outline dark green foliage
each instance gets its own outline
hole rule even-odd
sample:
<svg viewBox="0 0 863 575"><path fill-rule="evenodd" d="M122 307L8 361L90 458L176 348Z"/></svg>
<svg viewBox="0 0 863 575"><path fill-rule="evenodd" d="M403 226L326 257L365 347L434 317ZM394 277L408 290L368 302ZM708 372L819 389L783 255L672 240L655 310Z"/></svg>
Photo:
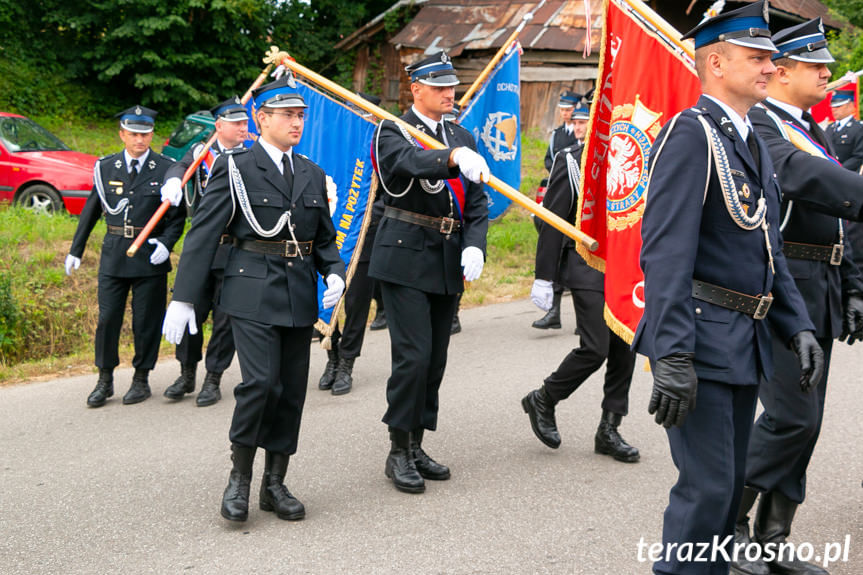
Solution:
<svg viewBox="0 0 863 575"><path fill-rule="evenodd" d="M311 0L175 0L0 0L0 108L30 114L73 113L80 116L103 116L138 102L159 110L162 119L175 118L196 109L206 108L234 93L242 94L263 68L262 57L272 43L291 53L301 64L348 85L354 54L331 49L339 40L391 5L390 0Z"/></svg>
<svg viewBox="0 0 863 575"><path fill-rule="evenodd" d="M14 356L18 341L18 325L21 315L16 301L12 293L11 282L7 274L0 272L0 363L6 363L10 356Z"/></svg>

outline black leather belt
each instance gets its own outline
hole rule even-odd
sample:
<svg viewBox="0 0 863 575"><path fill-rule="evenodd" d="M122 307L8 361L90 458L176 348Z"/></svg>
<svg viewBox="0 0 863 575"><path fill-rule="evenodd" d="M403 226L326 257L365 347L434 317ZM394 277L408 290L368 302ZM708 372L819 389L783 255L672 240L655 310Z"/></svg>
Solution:
<svg viewBox="0 0 863 575"><path fill-rule="evenodd" d="M758 320L764 319L773 301L772 294L765 296L752 296L694 279L692 290L692 297L696 299L749 315Z"/></svg>
<svg viewBox="0 0 863 575"><path fill-rule="evenodd" d="M251 252L272 255L277 255L288 258L300 255L306 256L312 253L313 241L303 242L295 242L291 240L277 241L251 240L235 239L233 241L233 245L239 249Z"/></svg>
<svg viewBox="0 0 863 575"><path fill-rule="evenodd" d="M122 236L126 238L134 238L145 228L141 227L136 227L129 225L117 226L107 225L107 231L109 234Z"/></svg>
<svg viewBox="0 0 863 575"><path fill-rule="evenodd" d="M393 219L426 227L434 229L438 231L442 234L449 235L461 230L461 222L453 218L445 217L433 217L415 213L390 206L386 206L384 212L384 216Z"/></svg>
<svg viewBox="0 0 863 575"><path fill-rule="evenodd" d="M825 261L836 266L841 265L844 252L844 247L842 244L820 245L784 241L783 252L787 258L801 259L819 261Z"/></svg>

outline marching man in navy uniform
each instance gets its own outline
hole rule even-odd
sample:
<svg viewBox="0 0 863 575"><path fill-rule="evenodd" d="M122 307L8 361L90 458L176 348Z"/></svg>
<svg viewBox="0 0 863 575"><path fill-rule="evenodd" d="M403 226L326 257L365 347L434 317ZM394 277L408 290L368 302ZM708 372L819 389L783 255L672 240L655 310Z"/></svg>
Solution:
<svg viewBox="0 0 863 575"><path fill-rule="evenodd" d="M668 121L651 148L651 169L642 228L641 264L645 275L645 309L633 343L634 349L650 358L654 383L648 411L666 428L672 456L679 473L664 514L662 558L653 565L654 574L728 574L729 565L719 553L711 563L692 562L692 546L731 537L743 487L745 457L761 380L772 374L771 337L792 348L801 367L798 385L808 388L821 378L824 358L813 333L813 326L783 256L779 225L780 195L767 149L745 118L749 108L767 96L766 83L775 70L769 56L775 51L768 28L766 0L706 20L683 37L695 39L695 65L704 92L696 104Z"/></svg>
<svg viewBox="0 0 863 575"><path fill-rule="evenodd" d="M580 158L584 144L590 112L592 89L591 92L585 95L575 107L564 108L569 111L567 128L571 127L573 131L566 136L575 138L571 145L561 148L556 154L564 150L568 150L573 154L577 154L580 163ZM561 329L561 304L564 285L554 281L553 288L553 294L551 306L543 317L533 322L532 327L539 329ZM559 254L540 254L540 247L538 243L537 250L537 257L550 257L562 264L563 260L558 259ZM538 232L542 233L542 221L535 217L534 222ZM558 193L568 194L575 193L562 185ZM562 240L570 247L574 246L571 240L566 239ZM547 190L550 180L550 175L543 185ZM551 172L556 164L551 164L546 167ZM552 228L545 233L559 233ZM554 241L553 246L560 247L558 242ZM554 143L554 136L552 136L552 147ZM565 274L570 278L575 275ZM555 162L558 156L554 155ZM562 165L557 168L562 169ZM569 92L565 94L573 94ZM566 217L565 213L562 217Z"/></svg>
<svg viewBox="0 0 863 575"><path fill-rule="evenodd" d="M425 150L394 122L382 120L373 138L372 149L385 209L378 228L370 262L369 275L380 281L391 338L392 372L387 384L387 410L382 420L389 426L391 448L384 470L400 491L419 493L425 491L424 479L445 480L451 476L449 468L433 460L423 449L424 431L437 429L438 393L444 373L453 317L464 280L475 281L483 269L486 242L488 206L481 182L489 176L489 167L475 150L474 138L465 129L441 118L452 110L457 76L447 54L440 52L405 68L411 79L413 106L400 118L448 147L441 150Z"/></svg>
<svg viewBox="0 0 863 575"><path fill-rule="evenodd" d="M280 519L297 520L305 517L305 507L283 484L291 454L295 454L308 379L311 334L318 312L317 274L324 275L328 287L323 295L323 306L333 307L344 291L344 265L339 255L327 200L325 174L317 165L292 150L302 136L306 106L288 75L253 91L255 117L261 135L249 150L220 155L215 163L203 197L185 240L172 298L162 328L168 342L179 344L185 332L196 333L194 303L205 301L209 273L225 232L233 238L226 266L219 305L230 318L243 381L234 388L236 403L230 430L233 466L222 500L221 515L231 521L247 520L253 463L258 446L267 451L258 504L263 511L274 511Z"/></svg>
<svg viewBox="0 0 863 575"><path fill-rule="evenodd" d="M547 310L559 296L554 292L554 284L569 287L575 309L579 347L569 353L554 372L547 377L540 388L532 391L522 399L523 410L529 415L532 431L543 444L556 449L561 442L555 416L555 405L568 397L607 360L601 418L594 440L595 452L611 456L616 460L629 463L637 462L640 457L639 451L624 440L618 430L622 417L628 414L628 397L636 356L627 343L610 329L604 319L604 275L588 265L576 251L574 242L549 225L541 223L536 252L535 279L531 292L532 301L541 309ZM585 146L565 148L556 156L550 175L548 188L542 205L568 222L575 222L578 203L581 157Z"/></svg>
<svg viewBox="0 0 863 575"><path fill-rule="evenodd" d="M196 403L199 407L213 405L221 399L220 385L222 373L230 366L235 350L233 337L228 316L216 305L220 294L224 269L230 246L224 242L218 249L204 294L204 300L195 303L196 326L202 326L211 310L213 318L212 333L207 347L206 360L206 375ZM206 183L216 158L223 154L245 149L243 143L247 136L248 114L239 97L235 96L215 106L211 111L215 119L216 141L204 158L194 176L193 195L191 202L186 197L186 204L191 210L206 191ZM181 366L181 375L163 392L166 398L178 400L195 390L197 365L202 358L203 338L202 329L193 335L186 332L180 344L176 346L175 356ZM200 143L191 148L182 159L167 170L162 190L163 198L168 199L176 206L184 201L184 193L180 185L186 170L203 152L204 144Z"/></svg>
<svg viewBox="0 0 863 575"><path fill-rule="evenodd" d="M576 134L574 124L573 111L582 99L582 95L572 91L566 90L561 95L558 104L558 110L562 124L553 130L549 139L549 145L544 160L545 167L550 173L556 154L564 148L570 147L579 143L579 139ZM581 140L585 137L582 133Z"/></svg>
<svg viewBox="0 0 863 575"><path fill-rule="evenodd" d="M855 94L854 90L837 90L833 95L830 103L835 121L829 125L825 131L827 136L830 141L835 152L835 156L845 168L857 172L863 167L863 125L854 117L856 105L854 98Z"/></svg>
<svg viewBox="0 0 863 575"><path fill-rule="evenodd" d="M762 384L758 394L764 409L752 431L746 463L746 486L738 517L738 540L749 530L747 514L760 492L760 500L754 520L754 540L761 545L785 543L797 508L805 498L806 470L818 437L822 420L833 339L842 335L851 343L863 335L863 280L851 257L851 250L845 237L846 219L860 220L863 203L863 177L842 167L832 156L832 145L807 110L824 98L831 73L826 64L834 61L828 49L820 17L780 31L772 39L779 51L771 57L778 70L768 84L768 98L748 113L756 131L766 144L782 191L781 224L785 258L815 327L816 338L825 355L824 374L813 389L799 390L800 373L792 353L779 338L773 340L774 374ZM733 567L739 573L827 574L826 570L806 562L786 557L767 562L739 560Z"/></svg>
<svg viewBox="0 0 863 575"><path fill-rule="evenodd" d="M160 190L166 170L173 164L172 160L150 149L156 112L142 106L135 106L119 113L119 135L126 148L121 152L98 159L94 172L94 187L82 211L65 267L67 276L78 268L90 233L104 212L107 228L101 252L98 281L99 318L95 338L95 363L99 370L98 383L86 401L90 407L101 407L113 394L113 370L119 363L118 346L128 294L132 292L132 325L135 353L132 363L135 370L131 387L123 398L123 404L135 404L145 400L152 395L147 377L157 361L159 345L159 325L164 314L167 294L167 275L171 269L169 254L184 229L185 209L170 208L134 257L127 257L126 251L161 204Z"/></svg>

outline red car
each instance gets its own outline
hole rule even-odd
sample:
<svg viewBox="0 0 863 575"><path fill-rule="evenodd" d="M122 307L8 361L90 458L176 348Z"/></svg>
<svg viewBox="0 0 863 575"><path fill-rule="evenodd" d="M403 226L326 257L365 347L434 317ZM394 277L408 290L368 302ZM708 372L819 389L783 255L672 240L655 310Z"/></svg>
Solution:
<svg viewBox="0 0 863 575"><path fill-rule="evenodd" d="M92 188L94 167L97 156L70 150L62 141L28 118L15 114L0 112L0 201L18 204L41 213L53 213L64 209L75 215L80 213Z"/></svg>

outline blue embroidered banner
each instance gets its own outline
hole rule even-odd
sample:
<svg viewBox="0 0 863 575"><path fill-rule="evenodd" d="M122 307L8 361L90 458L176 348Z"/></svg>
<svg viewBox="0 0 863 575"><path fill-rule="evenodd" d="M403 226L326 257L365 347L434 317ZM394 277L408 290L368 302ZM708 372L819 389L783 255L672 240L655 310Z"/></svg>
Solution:
<svg viewBox="0 0 863 575"><path fill-rule="evenodd" d="M479 153L485 158L493 174L517 190L521 182L520 111L520 48L516 43L494 70L486 82L459 117L458 123L474 135ZM487 185L485 191L488 199L489 219L493 221L501 216L511 204L510 200Z"/></svg>

